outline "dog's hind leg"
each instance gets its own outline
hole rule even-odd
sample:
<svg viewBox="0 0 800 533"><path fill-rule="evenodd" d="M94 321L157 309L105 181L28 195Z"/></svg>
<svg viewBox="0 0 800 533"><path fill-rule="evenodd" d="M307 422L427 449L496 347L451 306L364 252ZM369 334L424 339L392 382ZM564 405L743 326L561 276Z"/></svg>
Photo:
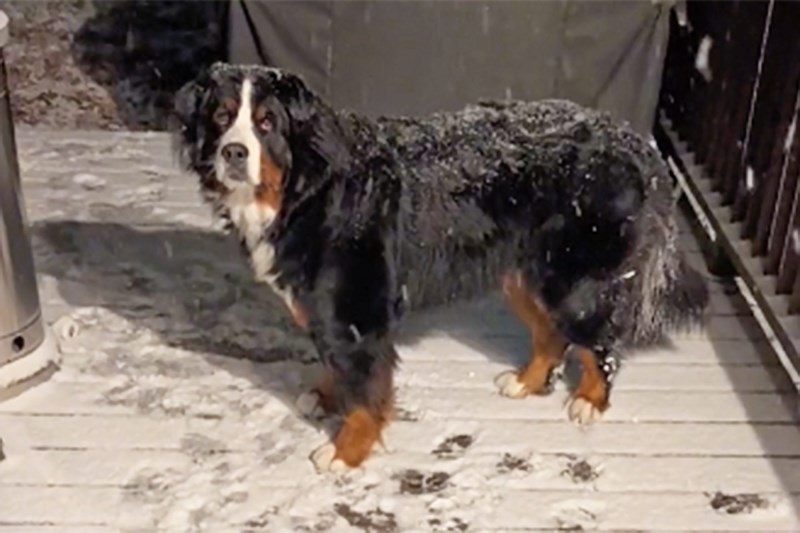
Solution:
<svg viewBox="0 0 800 533"><path fill-rule="evenodd" d="M545 307L540 303L537 297L526 285L521 273L513 273L504 276L502 288L507 301L513 312L530 330L532 337L532 347L530 361L523 370L506 372L498 376L495 381L502 395L512 398L522 398L532 394L545 394L551 391L550 383L553 370L562 362L567 343L566 339L556 326Z"/></svg>

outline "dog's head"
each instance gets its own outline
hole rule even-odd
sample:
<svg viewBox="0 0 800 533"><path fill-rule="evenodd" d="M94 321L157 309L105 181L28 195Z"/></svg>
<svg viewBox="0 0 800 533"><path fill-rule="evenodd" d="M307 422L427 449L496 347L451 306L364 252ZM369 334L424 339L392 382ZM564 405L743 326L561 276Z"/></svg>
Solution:
<svg viewBox="0 0 800 533"><path fill-rule="evenodd" d="M324 108L299 77L277 69L257 66L240 66L218 63L187 84L176 94L172 125L177 150L183 165L200 176L204 188L219 193L253 192L257 197L277 211L284 194L292 168L298 139L313 137L320 128Z"/></svg>

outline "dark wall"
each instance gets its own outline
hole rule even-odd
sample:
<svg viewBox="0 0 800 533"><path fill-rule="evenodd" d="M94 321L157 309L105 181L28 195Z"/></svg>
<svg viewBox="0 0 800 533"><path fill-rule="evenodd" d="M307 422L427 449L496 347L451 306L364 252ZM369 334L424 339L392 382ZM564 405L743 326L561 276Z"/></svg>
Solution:
<svg viewBox="0 0 800 533"><path fill-rule="evenodd" d="M649 0L605 1L462 1L458 2L349 0L345 1L300 0L288 2L231 1L230 53L233 61L241 63L262 62L302 72L308 81L338 107L346 107L370 114L418 114L457 108L480 99L565 97L590 106L606 109L648 132L654 116L668 34L670 3Z"/></svg>
<svg viewBox="0 0 800 533"><path fill-rule="evenodd" d="M521 98L564 97L609 110L643 130L649 128L655 107L668 26L666 4L649 1L462 1L458 2L331 0L260 1L254 0L80 0L60 1L0 0L0 5L12 18L12 40L6 51L16 120L23 123L72 128L163 128L174 91L211 62L224 58L229 45L233 62L265 62L299 71L337 106L355 109L370 114L417 114L457 108L481 98Z"/></svg>

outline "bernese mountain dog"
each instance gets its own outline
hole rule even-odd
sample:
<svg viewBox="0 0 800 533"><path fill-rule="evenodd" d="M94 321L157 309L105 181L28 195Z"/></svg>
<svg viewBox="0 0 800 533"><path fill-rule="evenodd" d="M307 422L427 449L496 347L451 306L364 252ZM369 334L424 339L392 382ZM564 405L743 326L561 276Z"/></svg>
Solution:
<svg viewBox="0 0 800 533"><path fill-rule="evenodd" d="M502 395L515 398L548 392L553 372L567 356L577 363L570 385L569 418L581 424L591 424L608 406L611 379L623 350L659 342L670 331L702 324L708 295L705 279L688 265L676 244L675 204L671 177L657 150L628 127L613 123L607 115L566 101L484 103L423 118L370 118L332 109L295 74L273 68L217 63L182 88L176 96L173 123L174 139L183 165L198 176L205 197L236 234L258 280L266 283L283 299L298 325L309 333L327 370L319 387L301 397L302 408L341 414L342 422L332 441L317 449L310 457L320 471L358 466L367 458L390 418L393 404L393 372L399 361L392 336L404 312L478 297L501 288L512 311L532 333L532 347L527 367L498 376L496 382Z"/></svg>

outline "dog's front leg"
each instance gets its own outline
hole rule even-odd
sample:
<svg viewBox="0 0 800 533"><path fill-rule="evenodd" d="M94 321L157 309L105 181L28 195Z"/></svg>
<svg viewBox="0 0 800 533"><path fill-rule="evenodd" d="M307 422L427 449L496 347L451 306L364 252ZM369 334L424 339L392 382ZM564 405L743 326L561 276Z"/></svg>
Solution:
<svg viewBox="0 0 800 533"><path fill-rule="evenodd" d="M384 332L360 332L355 324L344 325L336 322L328 323L312 323L312 336L327 368L327 402L333 404L342 416L342 422L332 441L314 451L311 458L318 471L339 471L359 466L369 455L374 445L381 440L382 431L390 419L393 406L393 373L398 357L388 334Z"/></svg>

